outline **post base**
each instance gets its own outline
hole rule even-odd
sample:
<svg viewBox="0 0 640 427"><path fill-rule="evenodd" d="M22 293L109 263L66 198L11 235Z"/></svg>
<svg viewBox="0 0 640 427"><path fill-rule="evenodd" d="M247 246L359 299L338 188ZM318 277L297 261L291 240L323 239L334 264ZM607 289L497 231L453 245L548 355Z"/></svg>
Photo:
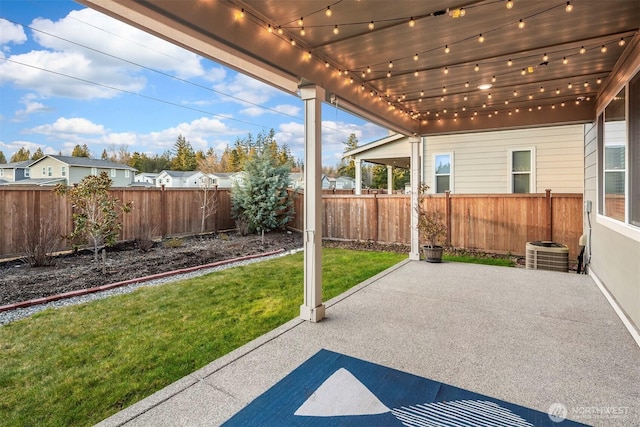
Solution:
<svg viewBox="0 0 640 427"><path fill-rule="evenodd" d="M313 308L303 305L300 306L300 316L302 320L313 322L318 322L322 320L325 316L325 304L320 305L320 306Z"/></svg>

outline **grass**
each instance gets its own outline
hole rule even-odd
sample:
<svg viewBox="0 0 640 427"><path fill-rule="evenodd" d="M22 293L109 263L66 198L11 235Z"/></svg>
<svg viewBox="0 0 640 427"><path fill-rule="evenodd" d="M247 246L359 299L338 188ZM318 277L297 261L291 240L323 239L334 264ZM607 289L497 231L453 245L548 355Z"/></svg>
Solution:
<svg viewBox="0 0 640 427"><path fill-rule="evenodd" d="M447 261L479 264L509 267L515 267L516 263L512 260L508 258L496 258L482 257L465 254L460 255L452 254L448 254L444 253L443 256L443 260Z"/></svg>
<svg viewBox="0 0 640 427"><path fill-rule="evenodd" d="M302 302L303 254L299 254L226 270L160 287L141 288L133 293L57 310L46 310L26 319L0 327L0 425L23 426L55 426L92 425L297 316ZM324 249L323 254L323 298L328 300L405 258L404 254L353 251L341 249Z"/></svg>

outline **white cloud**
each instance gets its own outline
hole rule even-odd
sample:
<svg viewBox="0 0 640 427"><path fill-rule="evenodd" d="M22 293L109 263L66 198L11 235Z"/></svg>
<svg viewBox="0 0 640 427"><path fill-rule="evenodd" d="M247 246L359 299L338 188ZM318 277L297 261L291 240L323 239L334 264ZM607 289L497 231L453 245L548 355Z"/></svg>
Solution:
<svg viewBox="0 0 640 427"><path fill-rule="evenodd" d="M62 136L85 135L102 135L106 133L104 126L95 124L84 118L68 118L61 117L52 124L41 125L31 129L30 131L34 133L44 134L50 136Z"/></svg>
<svg viewBox="0 0 640 427"><path fill-rule="evenodd" d="M10 43L21 44L27 41L27 37L22 26L8 21L5 19L0 18L0 45L4 45Z"/></svg>
<svg viewBox="0 0 640 427"><path fill-rule="evenodd" d="M142 77L134 77L121 67L96 67L89 59L77 52L50 52L41 50L10 56L8 61L0 62L0 84L11 83L16 86L38 92L41 96L46 97L56 96L81 99L104 98L112 98L120 93L105 86L114 87L123 90L134 92L141 90L147 81ZM103 87L89 82L102 83Z"/></svg>
<svg viewBox="0 0 640 427"><path fill-rule="evenodd" d="M43 32L33 31L33 38L45 48L66 52L80 52L98 66L115 61L120 66L124 65L121 61L105 56L102 52L148 67L176 74L182 78L205 75L205 71L201 64L201 57L193 53L94 10L88 8L77 11L71 11L66 17L54 22L48 19L38 18L33 20L31 26ZM65 40L75 41L94 50L88 50ZM55 34L58 38L50 36L44 33ZM130 64L126 67L136 67Z"/></svg>
<svg viewBox="0 0 640 427"><path fill-rule="evenodd" d="M19 102L25 106L25 108L16 111L14 121L20 122L28 119L31 114L42 113L47 112L52 110L48 107L43 104L43 103L36 101L36 95L32 94L28 94L23 97Z"/></svg>

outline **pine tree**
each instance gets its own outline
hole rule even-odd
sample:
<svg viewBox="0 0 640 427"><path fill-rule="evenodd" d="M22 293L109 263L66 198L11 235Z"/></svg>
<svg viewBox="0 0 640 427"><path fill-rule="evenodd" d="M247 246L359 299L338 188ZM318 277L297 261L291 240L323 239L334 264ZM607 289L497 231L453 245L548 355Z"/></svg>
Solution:
<svg viewBox="0 0 640 427"><path fill-rule="evenodd" d="M25 147L21 147L17 152L13 154L10 160L11 163L16 162L20 162L25 161L30 159L30 150L26 149Z"/></svg>
<svg viewBox="0 0 640 427"><path fill-rule="evenodd" d="M232 216L239 221L245 221L248 225L250 232L260 232L262 236L262 242L264 246L264 232L284 227L289 221L293 214L293 205L287 189L289 182L289 166L278 166L276 158L268 147L256 147L256 154L250 157L245 163L244 167L245 177L241 185L236 183L232 190Z"/></svg>
<svg viewBox="0 0 640 427"><path fill-rule="evenodd" d="M196 155L191 145L183 135L179 135L174 146L175 157L171 160L171 169L178 171L191 171L196 170L197 163L196 162Z"/></svg>
<svg viewBox="0 0 640 427"><path fill-rule="evenodd" d="M343 159L339 168L338 171L341 176L347 176L355 178L355 162L353 158ZM358 140L355 134L351 133L347 141L342 143L345 145L344 153L358 147Z"/></svg>
<svg viewBox="0 0 640 427"><path fill-rule="evenodd" d="M90 151L87 145L85 144L84 143L81 147L78 143L74 148L71 155L73 157L85 157L90 158L91 156Z"/></svg>
<svg viewBox="0 0 640 427"><path fill-rule="evenodd" d="M31 160L37 160L45 156L45 155L40 147L37 148L37 149L31 157Z"/></svg>
<svg viewBox="0 0 640 427"><path fill-rule="evenodd" d="M3 152L1 150L0 153L0 164L6 164L7 162L6 158Z"/></svg>

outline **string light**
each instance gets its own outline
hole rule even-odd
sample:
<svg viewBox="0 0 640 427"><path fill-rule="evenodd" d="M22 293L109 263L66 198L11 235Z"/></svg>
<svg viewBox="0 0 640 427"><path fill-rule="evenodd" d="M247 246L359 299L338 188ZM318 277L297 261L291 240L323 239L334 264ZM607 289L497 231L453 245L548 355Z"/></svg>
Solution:
<svg viewBox="0 0 640 427"><path fill-rule="evenodd" d="M514 4L512 0L508 0L506 3L506 8L508 9L512 9Z"/></svg>
<svg viewBox="0 0 640 427"><path fill-rule="evenodd" d="M445 48L444 51L446 54L450 53L450 49L447 44L446 46L445 44Z"/></svg>
<svg viewBox="0 0 640 427"><path fill-rule="evenodd" d="M338 25L335 25L333 30L333 34L335 35L339 34L339 30Z"/></svg>
<svg viewBox="0 0 640 427"><path fill-rule="evenodd" d="M518 28L523 29L525 27L525 23L523 19L520 19L518 24Z"/></svg>
<svg viewBox="0 0 640 427"><path fill-rule="evenodd" d="M570 1L567 1L566 5L565 10L567 13L571 12L573 10L573 6Z"/></svg>
<svg viewBox="0 0 640 427"><path fill-rule="evenodd" d="M327 6L327 8L325 12L325 14L327 17L331 17L332 15L332 9L331 11L330 6Z"/></svg>

